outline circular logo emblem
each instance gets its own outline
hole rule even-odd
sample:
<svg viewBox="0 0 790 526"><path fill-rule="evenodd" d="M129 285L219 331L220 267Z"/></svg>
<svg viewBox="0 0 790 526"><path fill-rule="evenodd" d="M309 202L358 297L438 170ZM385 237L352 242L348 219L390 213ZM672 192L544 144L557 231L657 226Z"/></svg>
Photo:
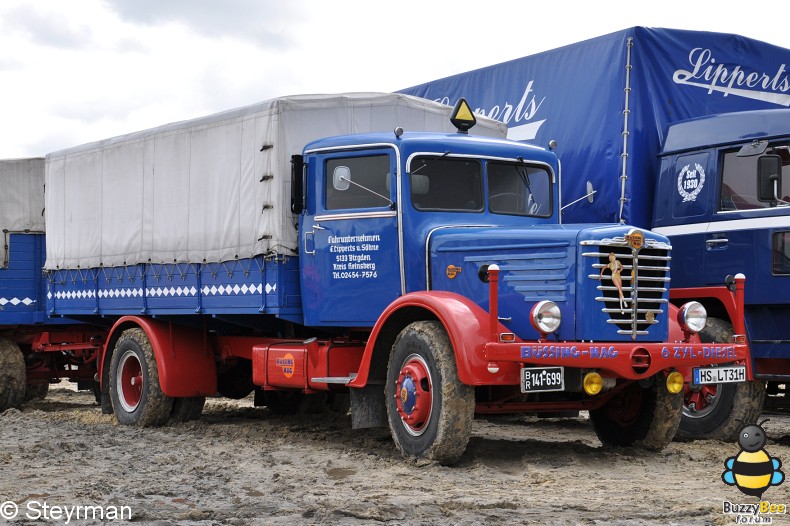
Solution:
<svg viewBox="0 0 790 526"><path fill-rule="evenodd" d="M626 241L633 250L639 251L643 247L644 243L644 235L641 231L633 229L625 237Z"/></svg>
<svg viewBox="0 0 790 526"><path fill-rule="evenodd" d="M400 393L400 398L402 403L406 403L408 398L408 392L406 388L404 387L402 387Z"/></svg>
<svg viewBox="0 0 790 526"><path fill-rule="evenodd" d="M701 191L704 185L705 179L705 172L703 167L699 164L695 162L693 170L690 164L685 166L681 171L678 177L677 184L678 191L684 202L695 201L698 195Z"/></svg>
<svg viewBox="0 0 790 526"><path fill-rule="evenodd" d="M293 377L294 373L295 360L291 353L287 353L282 358L277 360L283 371L283 375L287 378Z"/></svg>
<svg viewBox="0 0 790 526"><path fill-rule="evenodd" d="M457 266L452 265L448 265L446 269L446 274L449 279L454 279L458 273L462 272L462 268Z"/></svg>

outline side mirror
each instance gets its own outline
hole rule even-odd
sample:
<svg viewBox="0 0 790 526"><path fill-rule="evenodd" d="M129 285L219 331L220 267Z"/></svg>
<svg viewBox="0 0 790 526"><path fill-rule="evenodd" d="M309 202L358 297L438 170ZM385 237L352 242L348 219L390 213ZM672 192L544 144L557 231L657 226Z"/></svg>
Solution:
<svg viewBox="0 0 790 526"><path fill-rule="evenodd" d="M759 201L764 202L775 202L781 200L782 190L782 160L780 155L763 155L758 158L757 177L757 196Z"/></svg>
<svg viewBox="0 0 790 526"><path fill-rule="evenodd" d="M304 160L302 155L293 155L291 158L291 211L295 214L300 214L304 207Z"/></svg>

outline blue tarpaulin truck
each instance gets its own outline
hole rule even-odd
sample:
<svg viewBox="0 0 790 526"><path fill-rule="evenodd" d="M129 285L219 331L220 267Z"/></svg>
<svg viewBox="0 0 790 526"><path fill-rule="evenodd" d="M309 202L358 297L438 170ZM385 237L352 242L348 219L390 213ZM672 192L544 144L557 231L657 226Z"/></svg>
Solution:
<svg viewBox="0 0 790 526"><path fill-rule="evenodd" d="M507 123L511 139L542 145L554 144L563 167L562 193L563 221L627 222L669 236L673 251L671 298L677 303L693 299L704 304L710 316L701 337L706 341L748 340L751 350L750 383L727 383L734 378L726 368L708 377L714 385L699 385L689 372L681 435L732 439L740 421L754 421L762 408L766 385L773 404L785 404L790 376L790 109L790 50L736 35L635 27L571 45L408 88L402 92L448 102L463 94L477 112ZM740 273L747 276L745 329L740 331L731 299L732 277Z"/></svg>
<svg viewBox="0 0 790 526"><path fill-rule="evenodd" d="M554 152L503 138L507 127L493 120L475 117L465 100L451 107L398 93L288 97L50 153L46 158L46 319L78 322L76 334L99 334L83 343L48 337L49 323L23 329L36 332L36 343L20 339L18 329L4 332L0 356L22 377L46 355L89 357L65 374L51 368L53 377L94 374L102 409L125 425L150 426L198 418L207 396L245 397L254 392L254 402L278 413L314 410L348 394L353 427L387 426L403 455L452 463L465 452L474 413L587 411L602 443L659 449L673 439L680 421L685 367L710 376L720 364L745 379L747 346L733 343L705 344L694 341L707 316L702 305L692 301L678 308L670 304L668 284L672 255L666 236L622 224L559 224L559 164ZM732 300L743 300L742 281Z"/></svg>
<svg viewBox="0 0 790 526"><path fill-rule="evenodd" d="M25 400L46 396L51 381L68 377L84 389L94 388L95 361L102 339L102 330L62 317L52 318L48 316L46 305L47 283L43 273L45 258L44 214L45 158L0 160L0 230L2 237L2 247L0 251L0 411L19 405Z"/></svg>

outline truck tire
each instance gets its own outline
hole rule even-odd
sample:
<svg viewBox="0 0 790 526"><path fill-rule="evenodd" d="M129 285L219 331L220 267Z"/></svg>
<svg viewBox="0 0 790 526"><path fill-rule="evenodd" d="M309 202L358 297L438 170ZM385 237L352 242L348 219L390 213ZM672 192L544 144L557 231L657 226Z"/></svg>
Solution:
<svg viewBox="0 0 790 526"><path fill-rule="evenodd" d="M159 381L158 368L150 341L142 329L132 328L124 331L116 343L110 366L110 394L114 413L119 423L141 427L152 427L164 424L170 416L173 408L173 399L163 394Z"/></svg>
<svg viewBox="0 0 790 526"><path fill-rule="evenodd" d="M654 451L659 451L669 444L675 435L681 419L683 398L681 394L672 394L667 390L663 375L658 375L649 387L642 387L639 382L633 382L607 402L602 408L590 411L590 419L599 438L605 446L635 446Z"/></svg>
<svg viewBox="0 0 790 526"><path fill-rule="evenodd" d="M196 396L194 397L182 397L173 399L173 407L168 422L173 423L180 423L199 419L202 413L206 399L204 396Z"/></svg>
<svg viewBox="0 0 790 526"><path fill-rule="evenodd" d="M453 349L446 332L439 321L417 321L407 326L398 336L393 346L389 360L385 393L385 398L390 430L396 445L405 458L425 458L444 464L451 464L457 461L466 449L471 432L475 405L474 388L459 382Z"/></svg>
<svg viewBox="0 0 790 526"><path fill-rule="evenodd" d="M737 441L738 433L743 424L756 422L762 412L765 395L765 383L761 381L749 381L751 382L732 383L701 386L693 389L687 385L684 394L683 414L677 437L685 439L714 439L728 442ZM732 325L728 322L717 318L708 318L705 329L698 334L704 343L725 343L731 341L733 333Z"/></svg>
<svg viewBox="0 0 790 526"><path fill-rule="evenodd" d="M41 400L45 399L48 393L49 387L49 383L44 383L42 384L27 384L24 399L25 402L35 399L39 399Z"/></svg>
<svg viewBox="0 0 790 526"><path fill-rule="evenodd" d="M24 400L26 389L26 368L23 353L17 344L8 340L0 339L0 413L12 408L19 408L22 404Z"/></svg>

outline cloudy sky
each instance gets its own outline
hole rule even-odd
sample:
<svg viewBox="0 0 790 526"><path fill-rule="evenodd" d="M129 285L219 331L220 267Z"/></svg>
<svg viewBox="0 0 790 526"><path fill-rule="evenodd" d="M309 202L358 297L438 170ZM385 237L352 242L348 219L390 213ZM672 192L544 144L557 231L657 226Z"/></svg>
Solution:
<svg viewBox="0 0 790 526"><path fill-rule="evenodd" d="M354 91L394 91L434 79L534 53L637 25L734 33L790 48L787 3L771 0L753 4L679 1L646 2L630 1L567 2L438 0L388 2L363 0L1 0L0 11L0 158L40 156L58 149L225 110L284 95Z"/></svg>

